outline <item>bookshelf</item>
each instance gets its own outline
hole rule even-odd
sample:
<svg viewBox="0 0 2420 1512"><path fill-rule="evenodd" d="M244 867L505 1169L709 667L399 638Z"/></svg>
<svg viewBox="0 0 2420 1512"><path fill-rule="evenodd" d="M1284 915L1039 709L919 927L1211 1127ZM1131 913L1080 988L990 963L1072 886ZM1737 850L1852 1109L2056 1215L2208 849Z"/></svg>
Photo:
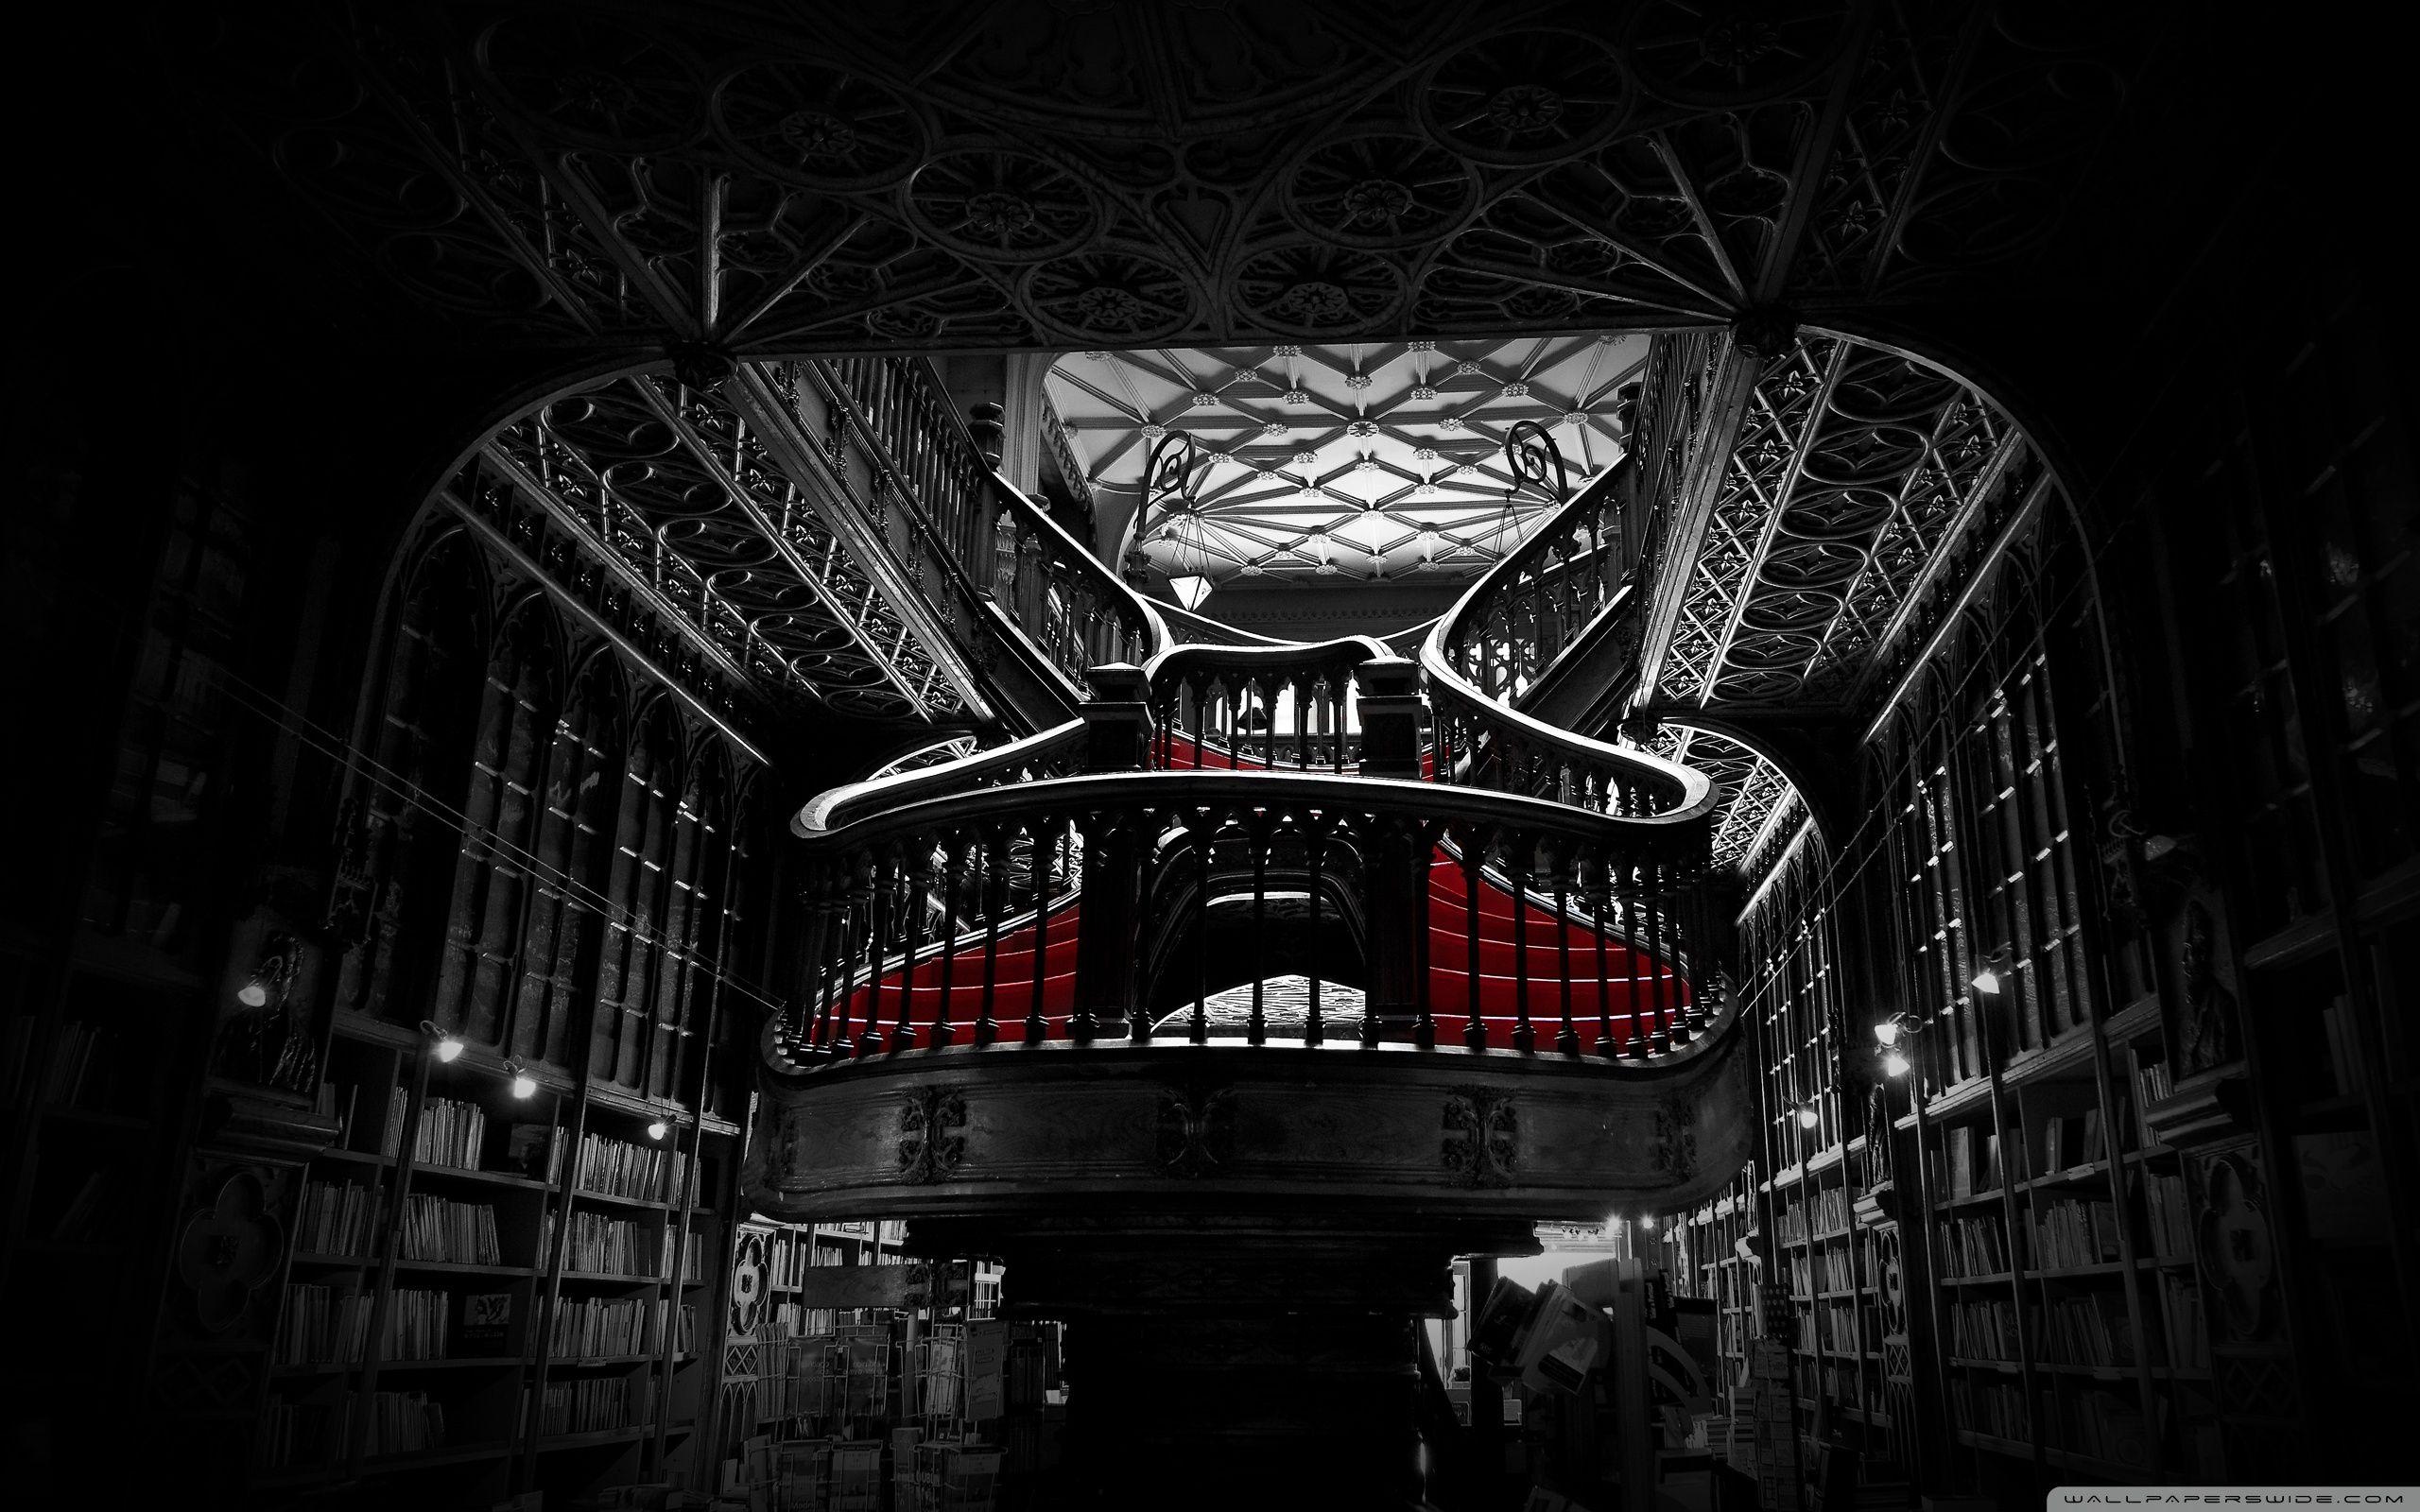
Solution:
<svg viewBox="0 0 2420 1512"><path fill-rule="evenodd" d="M360 1477L386 1479L426 1505L481 1505L529 1490L564 1501L645 1478L686 1480L712 1411L717 1357L709 1346L728 1239L721 1218L736 1184L737 1127L665 1102L530 1067L531 1094L514 1097L512 1070L475 1052L441 1064L422 1038L370 1020L338 1021L318 1105L340 1122L336 1142L308 1159L279 1286L279 1326L252 1462L254 1486L302 1488Z"/></svg>

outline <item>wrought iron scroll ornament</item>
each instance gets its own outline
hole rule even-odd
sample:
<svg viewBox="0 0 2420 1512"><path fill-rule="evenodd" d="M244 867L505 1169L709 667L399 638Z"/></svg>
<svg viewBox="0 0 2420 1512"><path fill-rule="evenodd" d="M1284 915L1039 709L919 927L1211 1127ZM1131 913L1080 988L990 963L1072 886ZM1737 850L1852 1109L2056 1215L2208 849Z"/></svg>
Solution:
<svg viewBox="0 0 2420 1512"><path fill-rule="evenodd" d="M1508 430L1502 450L1512 483L1506 494L1508 507L1523 490L1535 493L1553 506L1561 506L1570 495L1566 464L1557 444L1547 428L1536 421L1516 421Z"/></svg>
<svg viewBox="0 0 2420 1512"><path fill-rule="evenodd" d="M1156 516L1191 514L1199 506L1196 490L1207 463L1191 433L1181 430L1170 430L1153 443L1144 468L1142 515L1147 527Z"/></svg>
<svg viewBox="0 0 2420 1512"><path fill-rule="evenodd" d="M1508 1093L1468 1086L1448 1094L1443 1108L1441 1156L1444 1170L1460 1175L1470 1187L1500 1188L1513 1184L1518 1161L1518 1134L1516 1111Z"/></svg>
<svg viewBox="0 0 2420 1512"><path fill-rule="evenodd" d="M1194 1082L1184 1087L1164 1089L1159 1096L1157 1158L1162 1168L1172 1175L1191 1178L1217 1174L1233 1160L1235 1138L1235 1096L1230 1089Z"/></svg>
<svg viewBox="0 0 2420 1512"><path fill-rule="evenodd" d="M900 1171L905 1179L918 1184L942 1180L955 1173L964 1157L966 1141L962 1131L968 1122L963 1097L957 1090L925 1088L908 1093L900 1114L898 1150Z"/></svg>

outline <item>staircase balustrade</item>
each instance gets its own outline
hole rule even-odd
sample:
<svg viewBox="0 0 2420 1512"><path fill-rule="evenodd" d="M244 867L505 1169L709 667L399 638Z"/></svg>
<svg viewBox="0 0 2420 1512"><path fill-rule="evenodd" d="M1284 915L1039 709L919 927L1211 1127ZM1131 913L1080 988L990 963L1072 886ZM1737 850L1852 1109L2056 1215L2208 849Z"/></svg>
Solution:
<svg viewBox="0 0 2420 1512"><path fill-rule="evenodd" d="M986 452L962 419L928 362L920 359L856 358L797 365L850 429L873 467L886 541L925 593L955 610L948 618L979 666L989 668L1002 649L1033 657L1062 689L1063 714L1091 692L1085 678L1094 665L1145 662L1169 643L1167 630L1151 606L1037 505L999 476L996 446ZM1007 620L1007 627L981 623L992 613Z"/></svg>

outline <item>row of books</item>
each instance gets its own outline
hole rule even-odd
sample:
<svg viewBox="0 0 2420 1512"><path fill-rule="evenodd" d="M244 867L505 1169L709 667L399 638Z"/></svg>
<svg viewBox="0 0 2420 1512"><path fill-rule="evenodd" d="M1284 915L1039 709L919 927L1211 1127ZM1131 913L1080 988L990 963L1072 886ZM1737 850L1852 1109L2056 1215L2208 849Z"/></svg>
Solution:
<svg viewBox="0 0 2420 1512"><path fill-rule="evenodd" d="M353 1128L354 1113L359 1091L359 1083L347 1083L341 1089L332 1081L321 1081L315 1091L314 1111L320 1116L334 1120L337 1125L334 1143L336 1148L352 1149L349 1138Z"/></svg>
<svg viewBox="0 0 2420 1512"><path fill-rule="evenodd" d="M453 1315L453 1298L449 1293L434 1289L398 1288L391 1291L380 1346L382 1361L427 1361L447 1359Z"/></svg>
<svg viewBox="0 0 2420 1512"><path fill-rule="evenodd" d="M355 1183L314 1180L306 1183L297 1215L297 1243L302 1253L370 1258L382 1229L383 1197L374 1188Z"/></svg>
<svg viewBox="0 0 2420 1512"><path fill-rule="evenodd" d="M2034 1228L2035 1264L2045 1268L2064 1268L2091 1265L2118 1260L2122 1249L2116 1205L2108 1200L2063 1198L2038 1209Z"/></svg>
<svg viewBox="0 0 2420 1512"><path fill-rule="evenodd" d="M633 1382L626 1376L548 1383L538 1407L540 1435L548 1435L597 1432L631 1426L653 1417L655 1377L649 1373Z"/></svg>
<svg viewBox="0 0 2420 1512"><path fill-rule="evenodd" d="M424 1100L421 1118L414 1131L413 1158L416 1163L467 1170L481 1170L486 1135L486 1113L477 1103L429 1096ZM400 1154L401 1135L408 1102L408 1090L399 1086L391 1091L383 1152L390 1158Z"/></svg>
<svg viewBox="0 0 2420 1512"><path fill-rule="evenodd" d="M836 1310L827 1308L809 1308L795 1302L780 1302L773 1305L760 1330L760 1337L799 1338L831 1334L837 1320Z"/></svg>
<svg viewBox="0 0 2420 1512"><path fill-rule="evenodd" d="M2173 1091L2171 1074L2165 1062L2138 1063L2132 1078L2132 1087L2136 1133L2141 1145L2148 1148L2158 1141L2148 1124L2148 1108L2152 1103L2169 1098Z"/></svg>
<svg viewBox="0 0 2420 1512"><path fill-rule="evenodd" d="M2065 1434L2067 1450L2128 1469L2148 1469L2153 1458L2153 1439L2139 1403L2130 1396L2100 1388L2090 1388L2076 1393L2068 1400Z"/></svg>
<svg viewBox="0 0 2420 1512"><path fill-rule="evenodd" d="M1850 1223L1850 1203L1845 1187L1830 1186L1818 1191L1813 1207L1815 1230L1820 1234L1837 1233L1847 1228Z"/></svg>
<svg viewBox="0 0 2420 1512"><path fill-rule="evenodd" d="M374 1305L374 1296L355 1289L289 1282L282 1299L279 1325L271 1358L275 1365L358 1364L363 1361ZM447 1359L453 1314L451 1294L432 1289L398 1288L392 1292L381 1334L380 1358L387 1361L425 1361Z"/></svg>
<svg viewBox="0 0 2420 1512"><path fill-rule="evenodd" d="M402 1256L413 1261L493 1265L502 1263L493 1207L414 1193L406 1197L402 1229Z"/></svg>
<svg viewBox="0 0 2420 1512"><path fill-rule="evenodd" d="M2079 1166L2102 1162L2107 1156L2101 1112L2096 1108L2062 1113L2042 1113L2028 1120L2032 1140L2029 1150L2037 1166L2032 1175L2048 1176Z"/></svg>
<svg viewBox="0 0 2420 1512"><path fill-rule="evenodd" d="M1849 1249L1835 1247L1822 1251L1817 1257L1819 1275L1823 1291L1851 1291L1857 1284L1853 1253Z"/></svg>
<svg viewBox="0 0 2420 1512"><path fill-rule="evenodd" d="M2168 1349L2168 1364L2180 1368L2206 1370L2212 1366L2206 1318L2198 1281L2173 1274L2161 1276L2158 1294Z"/></svg>
<svg viewBox="0 0 2420 1512"><path fill-rule="evenodd" d="M114 1030L79 1020L62 1020L47 1054L37 1066L32 1051L40 1020L33 1014L20 1014L9 1021L3 1063L16 1070L6 1093L9 1103L83 1108L98 1107L106 1098L118 1054Z"/></svg>
<svg viewBox="0 0 2420 1512"><path fill-rule="evenodd" d="M2141 1178L2140 1186L2149 1236L2153 1255L2160 1259L2187 1259L2193 1254L2193 1218L2182 1177L2153 1173L2136 1173Z"/></svg>
<svg viewBox="0 0 2420 1512"><path fill-rule="evenodd" d="M579 1190L601 1194L669 1202L685 1187L685 1156L658 1144L640 1144L590 1132L581 1139L576 1181Z"/></svg>
<svg viewBox="0 0 2420 1512"><path fill-rule="evenodd" d="M273 1394L261 1414L256 1441L256 1459L263 1469L331 1463L350 1445L356 1413L367 1419L364 1452L371 1455L411 1453L444 1446L445 1436L443 1408L424 1392L378 1391L365 1406L358 1391L346 1391L333 1403L290 1400Z"/></svg>
<svg viewBox="0 0 2420 1512"><path fill-rule="evenodd" d="M563 1267L571 1271L661 1278L665 1273L659 1228L651 1224L584 1211L573 1212ZM554 1214L547 1214L541 1253L552 1251Z"/></svg>
<svg viewBox="0 0 2420 1512"><path fill-rule="evenodd" d="M775 1246L769 1254L769 1284L776 1289L795 1289L804 1284L805 1270L812 1268L850 1264L850 1251L841 1246L808 1243L802 1235L794 1244Z"/></svg>
<svg viewBox="0 0 2420 1512"><path fill-rule="evenodd" d="M2058 1364L2098 1366L2128 1366L2135 1363L2135 1341L2125 1296L2118 1289L2096 1289L2081 1296L2054 1297L2033 1314L2037 1332L2044 1336L2048 1361Z"/></svg>
<svg viewBox="0 0 2420 1512"><path fill-rule="evenodd" d="M664 1299L622 1300L594 1298L559 1301L549 1332L549 1353L556 1358L591 1358L620 1355L653 1355L659 1351L667 1304ZM694 1353L696 1307L685 1305L679 1309L674 1353Z"/></svg>
<svg viewBox="0 0 2420 1512"><path fill-rule="evenodd" d="M1820 1341L1825 1349L1842 1353L1856 1353L1858 1346L1854 1303L1844 1300L1818 1303L1815 1309Z"/></svg>
<svg viewBox="0 0 2420 1512"><path fill-rule="evenodd" d="M1952 1355L1963 1359L2008 1362L2023 1360L2016 1311L2013 1302L1996 1299L1982 1299L1955 1303L1948 1309L1952 1338Z"/></svg>
<svg viewBox="0 0 2420 1512"><path fill-rule="evenodd" d="M353 1288L339 1291L321 1284L289 1283L285 1291L271 1360L274 1365L349 1364L361 1362L373 1298Z"/></svg>
<svg viewBox="0 0 2420 1512"><path fill-rule="evenodd" d="M367 1418L363 1452L372 1456L418 1452L443 1446L446 1440L443 1406L424 1391L380 1391L370 1393L365 1404L359 1392L348 1393L339 1418L340 1424L354 1412L363 1413Z"/></svg>
<svg viewBox="0 0 2420 1512"><path fill-rule="evenodd" d="M1974 1217L1945 1220L1936 1224L1937 1249L1946 1279L1963 1279L2002 1274L2012 1269L2000 1214L1987 1213Z"/></svg>
<svg viewBox="0 0 2420 1512"><path fill-rule="evenodd" d="M1996 1382L1963 1380L1952 1383L1953 1409L1960 1428L2001 1438L2021 1441L2030 1438L2031 1429L2023 1392L2017 1385Z"/></svg>
<svg viewBox="0 0 2420 1512"><path fill-rule="evenodd" d="M257 1422L254 1453L258 1468L270 1471L294 1466L325 1464L336 1458L343 1441L334 1430L338 1426L337 1413L325 1403L293 1400L273 1393L265 1404Z"/></svg>
<svg viewBox="0 0 2420 1512"><path fill-rule="evenodd" d="M1975 1125L1962 1124L1948 1129L1943 1151L1946 1190L1954 1200L1997 1191L2002 1179L1999 1135Z"/></svg>

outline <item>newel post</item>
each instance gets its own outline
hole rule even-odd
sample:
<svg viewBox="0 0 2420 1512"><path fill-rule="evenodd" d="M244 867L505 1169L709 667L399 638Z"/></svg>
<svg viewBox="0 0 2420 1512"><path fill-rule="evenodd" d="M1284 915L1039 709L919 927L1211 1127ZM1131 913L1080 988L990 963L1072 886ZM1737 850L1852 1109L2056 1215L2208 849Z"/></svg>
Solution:
<svg viewBox="0 0 2420 1512"><path fill-rule="evenodd" d="M1416 779L1421 776L1420 728L1423 700L1419 690L1419 666L1409 660L1389 657L1363 662L1354 672L1357 692L1357 711L1361 730L1360 776L1369 777Z"/></svg>
<svg viewBox="0 0 2420 1512"><path fill-rule="evenodd" d="M1385 1038L1425 1038L1420 1022L1419 940L1424 924L1426 865L1411 824L1399 819L1374 816L1366 843L1370 983L1364 1042ZM1417 780L1421 774L1420 725L1423 706L1417 663L1401 658L1381 658L1361 663L1355 671L1361 734L1360 775L1368 777Z"/></svg>
<svg viewBox="0 0 2420 1512"><path fill-rule="evenodd" d="M1136 962L1140 935L1144 830L1139 816L1111 805L1078 818L1085 843L1078 918L1078 959L1070 1033L1079 1041L1090 1040L1108 1022L1132 1020L1138 1036L1148 1032L1147 1022L1135 1009ZM1095 696L1079 710L1085 725L1083 763L1086 773L1135 772L1147 768L1152 726L1143 670L1122 662L1090 668L1086 677Z"/></svg>

